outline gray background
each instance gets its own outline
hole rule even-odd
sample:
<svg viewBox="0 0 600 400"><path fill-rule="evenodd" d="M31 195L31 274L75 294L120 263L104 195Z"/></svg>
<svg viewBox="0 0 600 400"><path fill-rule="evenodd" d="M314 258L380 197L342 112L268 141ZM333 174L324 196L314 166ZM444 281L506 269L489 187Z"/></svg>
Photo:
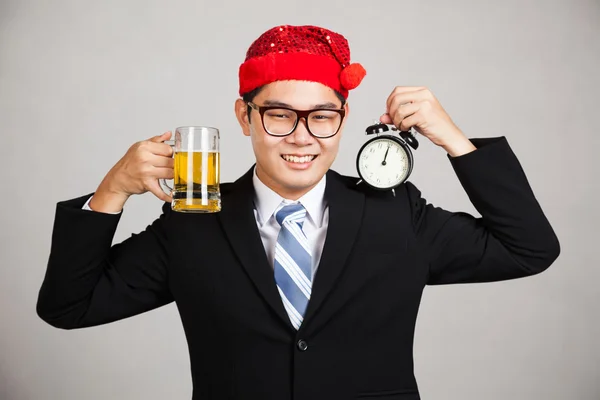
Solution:
<svg viewBox="0 0 600 400"><path fill-rule="evenodd" d="M341 1L175 1L0 1L0 171L2 182L0 276L0 400L51 399L189 399L191 387L187 346L174 304L131 319L90 329L63 332L44 324L35 314L35 303L46 265L56 202L89 193L132 143L186 124L212 125L221 128L223 181L234 180L251 166L254 156L248 139L241 134L232 110L237 91L237 70L251 41L268 28L282 23L323 25L344 34L351 43L353 60L364 64L369 74L349 98L352 110L334 169L355 176L355 154L365 139L364 128L383 112L386 98L396 85L424 85L430 88L463 131L470 137L507 136L561 241L562 255L546 273L532 278L502 283L426 288L418 320L415 347L415 368L423 399L529 399L600 399L600 314L598 238L598 168L593 156L599 144L597 95L600 91L600 4L597 0L529 1ZM443 150L422 139L412 179L430 202L448 209L476 213L454 175ZM160 201L149 194L130 199L115 239L119 241L142 229L159 214Z"/></svg>

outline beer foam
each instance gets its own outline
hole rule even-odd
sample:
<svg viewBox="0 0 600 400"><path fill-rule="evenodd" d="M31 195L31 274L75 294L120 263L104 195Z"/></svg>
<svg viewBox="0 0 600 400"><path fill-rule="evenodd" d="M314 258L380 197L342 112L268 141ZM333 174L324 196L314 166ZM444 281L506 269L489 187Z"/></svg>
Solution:
<svg viewBox="0 0 600 400"><path fill-rule="evenodd" d="M219 153L219 151L213 150L200 150L196 149L190 150L192 151L185 149L187 150L178 150L174 152L177 153Z"/></svg>

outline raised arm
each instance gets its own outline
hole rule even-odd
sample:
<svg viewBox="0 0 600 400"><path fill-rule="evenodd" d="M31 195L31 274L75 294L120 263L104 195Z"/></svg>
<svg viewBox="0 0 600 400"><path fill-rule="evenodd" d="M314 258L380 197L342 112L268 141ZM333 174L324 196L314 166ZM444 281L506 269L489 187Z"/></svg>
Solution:
<svg viewBox="0 0 600 400"><path fill-rule="evenodd" d="M158 184L158 178L173 178L172 147L162 142L170 137L170 132L147 140L135 143L107 174L90 200L90 195L58 203L55 216L49 260L37 303L37 313L43 320L56 327L70 329L106 323L144 312L172 301L168 286L168 263L166 225L170 209L167 203L163 208L163 214L143 231L114 246L112 242L125 203L131 195L151 192L164 201L170 201Z"/></svg>
<svg viewBox="0 0 600 400"><path fill-rule="evenodd" d="M442 284L497 281L524 277L542 272L554 262L560 253L560 245L556 235L534 195L522 167L504 137L487 139L470 139L477 149L458 157L448 156L461 184L481 217L477 218L464 212L450 212L428 203L413 184L407 183L406 188L412 209L413 226L420 246L426 251L430 268L429 285Z"/></svg>

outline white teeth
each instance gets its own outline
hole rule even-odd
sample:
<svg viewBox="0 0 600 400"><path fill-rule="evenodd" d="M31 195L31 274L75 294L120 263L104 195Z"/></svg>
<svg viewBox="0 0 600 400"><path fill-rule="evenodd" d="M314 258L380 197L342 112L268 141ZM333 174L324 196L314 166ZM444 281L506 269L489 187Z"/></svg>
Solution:
<svg viewBox="0 0 600 400"><path fill-rule="evenodd" d="M282 156L286 161L296 163L306 163L311 161L317 156L312 156L312 155L300 157L287 155Z"/></svg>

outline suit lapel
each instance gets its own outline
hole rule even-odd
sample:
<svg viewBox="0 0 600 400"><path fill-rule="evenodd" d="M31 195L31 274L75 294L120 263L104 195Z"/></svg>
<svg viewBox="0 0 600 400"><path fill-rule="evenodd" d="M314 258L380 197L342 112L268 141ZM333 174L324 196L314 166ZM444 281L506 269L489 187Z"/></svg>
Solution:
<svg viewBox="0 0 600 400"><path fill-rule="evenodd" d="M222 197L222 210L218 214L220 221L232 247L238 258L256 287L266 301L290 329L294 329L286 312L276 286L273 270L269 264L255 219L253 202L254 190L252 181L253 167L235 182L230 194Z"/></svg>
<svg viewBox="0 0 600 400"><path fill-rule="evenodd" d="M340 175L330 169L327 174L327 185L325 191L325 196L329 209L329 220L325 242L321 258L313 284L311 298L308 304L303 326L316 314L333 287L342 272L355 241L361 225L364 203L364 195L358 191L350 189L347 185L353 183L345 183Z"/></svg>
<svg viewBox="0 0 600 400"><path fill-rule="evenodd" d="M253 203L254 191L252 180L253 168L235 182L231 193L222 199L222 211L218 213L219 219L234 251L252 281L265 300L290 329L294 329L285 310L277 288L272 267L269 265L254 215L254 207ZM327 174L325 196L329 209L329 220L326 237L320 262L313 284L311 297L309 301L303 325L315 315L326 299L342 272L357 236L361 224L364 204L364 194L350 189L339 174L330 170Z"/></svg>

